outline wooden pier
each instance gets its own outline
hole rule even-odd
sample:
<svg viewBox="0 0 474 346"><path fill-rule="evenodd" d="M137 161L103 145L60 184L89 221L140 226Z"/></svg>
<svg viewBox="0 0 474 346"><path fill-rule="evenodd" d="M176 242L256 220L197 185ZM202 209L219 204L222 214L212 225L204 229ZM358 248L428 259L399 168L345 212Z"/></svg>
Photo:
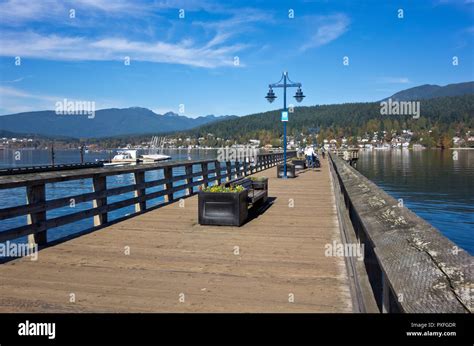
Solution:
<svg viewBox="0 0 474 346"><path fill-rule="evenodd" d="M27 257L5 261L0 264L0 312L452 312L459 313L472 312L473 258L358 172L336 154L330 154L319 169L301 170L294 179L278 179L276 166L284 161L281 153L259 155L257 161L182 161L123 167L92 168L64 171L0 176L0 189L24 188L26 204L0 208L0 221L27 215L27 224L0 231L0 243L28 236L30 246L40 245L37 261ZM249 175L269 176L269 200L262 208L252 211L243 227L203 226L198 224L197 188ZM77 180L91 183L94 191L48 200L46 192L54 183ZM59 227L83 219L93 220L93 227L80 235L51 243L47 237ZM88 202L88 208L52 218L49 211L69 205L73 199L76 204ZM114 187L107 184L108 176L131 175L134 183ZM327 249L341 244L363 255L328 253ZM111 212L125 207L132 207L134 212L114 220L109 217ZM152 180L146 178L149 171L159 172ZM128 196L115 202L111 196ZM161 202L157 205L150 205L157 197Z"/></svg>
<svg viewBox="0 0 474 346"><path fill-rule="evenodd" d="M353 311L347 275L343 258L325 256L325 244L341 240L327 164L317 171L306 170L296 179L276 179L276 167L261 170L255 174L269 177L269 192L270 202L263 211L252 214L250 220L241 227L200 226L197 222L197 196L193 196L103 228L99 230L41 250L36 261L25 258L0 264L0 312L349 312Z"/></svg>

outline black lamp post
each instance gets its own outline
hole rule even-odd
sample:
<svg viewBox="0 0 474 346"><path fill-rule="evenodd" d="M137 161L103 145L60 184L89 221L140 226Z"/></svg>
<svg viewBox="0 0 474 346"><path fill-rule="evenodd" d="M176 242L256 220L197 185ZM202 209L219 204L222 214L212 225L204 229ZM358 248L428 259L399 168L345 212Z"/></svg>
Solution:
<svg viewBox="0 0 474 346"><path fill-rule="evenodd" d="M296 87L298 88L294 97L297 102L301 102L305 96L301 89L301 83L296 83L291 81L288 76L288 74L285 70L282 75L281 79L276 83L269 85L269 90L265 98L271 103L277 98L272 88L283 88L284 92L284 99L282 115L282 120L284 128L284 171L283 178L286 179L287 177L287 163L286 165L287 157L287 132L288 112L286 104L286 89L292 87ZM286 114L286 118L284 118L283 114Z"/></svg>

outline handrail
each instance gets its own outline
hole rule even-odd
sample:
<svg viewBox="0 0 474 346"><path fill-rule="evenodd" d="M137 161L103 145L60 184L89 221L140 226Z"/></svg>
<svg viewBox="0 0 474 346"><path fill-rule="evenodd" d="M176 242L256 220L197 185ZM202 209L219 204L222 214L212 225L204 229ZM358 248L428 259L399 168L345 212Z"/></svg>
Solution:
<svg viewBox="0 0 474 346"><path fill-rule="evenodd" d="M329 153L333 179L337 181L335 194L340 195L343 202L337 205L340 212L348 216L350 224L346 229L353 229L358 243L364 250L364 264L376 302L381 312L425 312L429 313L442 312L472 312L473 257L442 235L439 231L405 207L336 155Z"/></svg>
<svg viewBox="0 0 474 346"><path fill-rule="evenodd" d="M283 153L272 153L268 154L259 154L253 165L247 158L242 161L193 160L183 161L171 161L159 163L133 166L90 168L37 173L21 174L0 177L0 189L26 188L26 204L12 207L0 208L0 221L20 216L27 215L27 224L5 230L0 232L0 242L15 239L27 235L31 244L43 245L47 244L47 231L52 228L57 227L88 218L94 217L94 228L102 227L108 224L108 213L128 206L135 205L135 211L134 215L148 211L177 200L175 194L184 190L184 195L178 199L187 197L196 193L196 187L219 183L244 176L272 167L283 161ZM48 184L83 179L92 179L93 192L72 195L55 199L46 200L46 189ZM47 218L47 212L57 208L93 201L93 207L88 209L52 218ZM107 187L107 177L132 173L135 179L133 184L111 188ZM108 202L108 197L120 195L134 191L134 197L114 202ZM159 179L146 181L145 172L161 170L163 177ZM164 202L151 207L147 207L147 201L163 196ZM175 175L173 168L184 168L185 174ZM147 192L147 188L164 187L159 191ZM290 151L287 155L288 159L295 156L296 152ZM180 186L175 184L184 181Z"/></svg>
<svg viewBox="0 0 474 346"><path fill-rule="evenodd" d="M103 167L105 165L101 162L87 162L83 163L76 163L64 164L50 165L30 166L16 167L0 169L0 176L9 175L13 175L29 173L37 173L51 171L69 170L76 169Z"/></svg>

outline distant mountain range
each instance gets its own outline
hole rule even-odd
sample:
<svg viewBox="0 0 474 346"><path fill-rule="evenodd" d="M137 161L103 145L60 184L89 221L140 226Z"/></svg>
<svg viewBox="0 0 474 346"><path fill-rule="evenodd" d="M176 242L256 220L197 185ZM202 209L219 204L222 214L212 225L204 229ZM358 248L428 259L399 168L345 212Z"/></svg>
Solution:
<svg viewBox="0 0 474 346"><path fill-rule="evenodd" d="M390 98L394 101L411 101L424 99L428 99L440 97L453 96L460 96L468 94L474 94L474 82L463 82L465 83L448 84L450 85L443 86L426 84L401 91L383 100L383 101Z"/></svg>
<svg viewBox="0 0 474 346"><path fill-rule="evenodd" d="M245 124L251 115L242 117L242 121L237 120L235 116L217 116L211 115L195 118L191 118L171 112L163 114L157 114L147 108L133 107L132 108L120 109L113 108L96 111L93 119L85 115L59 115L52 111L43 111L22 113L0 116L0 132L7 131L18 134L33 134L52 137L87 138L94 138L178 132L195 129L204 126L203 130L211 130L228 126L235 131L240 131L242 126L252 131L262 127L266 120L261 118L249 128ZM398 92L390 97L392 100L409 101L474 94L474 81L443 86L433 85L423 85ZM320 108L325 106L316 106L315 110ZM221 127L220 122L225 122ZM333 105L336 109L338 105Z"/></svg>
<svg viewBox="0 0 474 346"><path fill-rule="evenodd" d="M123 135L144 134L155 134L174 131L186 130L214 122L232 118L236 116L219 116L211 115L191 118L171 112L160 115L146 108L133 107L124 109L105 109L96 111L93 118L87 115L59 115L52 111L45 111L29 112L0 116L0 131L7 131L15 133L32 133L44 136L57 136L79 138L89 138L110 137Z"/></svg>

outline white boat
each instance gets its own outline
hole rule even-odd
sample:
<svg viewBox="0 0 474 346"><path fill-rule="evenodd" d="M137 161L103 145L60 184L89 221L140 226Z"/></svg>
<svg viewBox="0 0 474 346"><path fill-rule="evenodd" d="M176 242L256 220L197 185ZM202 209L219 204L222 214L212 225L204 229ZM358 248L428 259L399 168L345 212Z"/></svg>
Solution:
<svg viewBox="0 0 474 346"><path fill-rule="evenodd" d="M144 160L142 161L154 161L152 162L167 160L171 158L171 156L160 154L144 154L146 155L141 155L140 158Z"/></svg>
<svg viewBox="0 0 474 346"><path fill-rule="evenodd" d="M139 160L137 156L137 150L121 150L123 151L118 151L118 153L112 158L111 162L114 163L135 163L139 161Z"/></svg>
<svg viewBox="0 0 474 346"><path fill-rule="evenodd" d="M167 160L172 158L170 156L162 154L163 149L165 142L165 137L161 138L156 136L153 136L151 142L150 140L149 149L149 153L147 154L141 155L140 158L141 159L145 162L154 162ZM157 153L159 149L160 153Z"/></svg>

